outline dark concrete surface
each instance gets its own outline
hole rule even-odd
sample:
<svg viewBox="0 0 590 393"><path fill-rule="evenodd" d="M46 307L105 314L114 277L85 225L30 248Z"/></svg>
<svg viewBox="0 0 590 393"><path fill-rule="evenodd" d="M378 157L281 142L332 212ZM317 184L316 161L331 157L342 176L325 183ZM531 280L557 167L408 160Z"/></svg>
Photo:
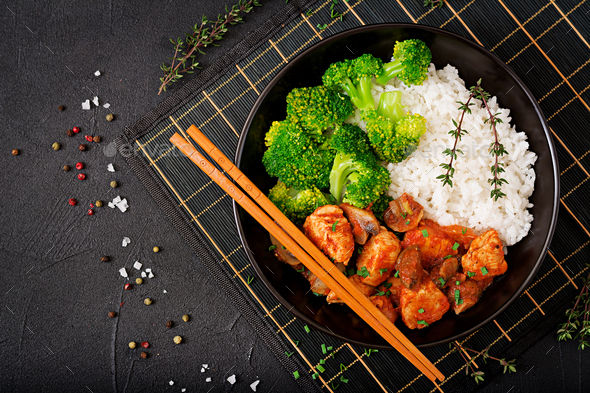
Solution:
<svg viewBox="0 0 590 393"><path fill-rule="evenodd" d="M258 392L297 391L297 385L283 369L199 263L120 156L111 156L107 148L125 125L130 125L176 89L158 97L159 64L172 54L168 38L182 36L204 14L211 16L223 11L224 2L202 1L136 1L132 2L82 1L28 2L2 1L0 8L0 166L0 392L171 391L250 391L249 384L259 379ZM493 379L482 392L554 391L586 391L590 388L589 357L570 342L559 344L551 334L522 356L518 373ZM245 24L232 27L221 47L208 50L199 60L206 67L284 5L284 0L262 0L264 6L247 15ZM136 259L153 270L155 277L124 292L125 279L117 272L123 265L134 279L139 274L131 267ZM106 207L106 202L117 195L127 198L130 208L126 214ZM140 359L141 349L128 349L128 342L149 341L148 359ZM82 112L81 102L98 95L101 106ZM93 216L85 215L90 203L103 199L105 207L96 209ZM83 162L86 181L77 180L76 162ZM71 138L66 136L66 130L78 125L83 132ZM102 136L100 144L84 142L84 135ZM238 382L232 387L225 379L235 373ZM176 334L185 338L180 346L171 341ZM87 143L90 150L81 153L78 144ZM146 296L155 300L149 307L142 303ZM124 236L132 241L125 249L121 244ZM164 327L167 320L175 321L172 330ZM108 112L115 114L114 122L106 122ZM50 145L61 142L61 149L55 152ZM68 204L69 197L79 200L75 207ZM109 162L114 164L116 173L107 172ZM108 185L114 179L120 184L115 190ZM210 369L201 374L201 364L208 364ZM191 316L189 323L181 320L183 313ZM108 311L117 311L116 318L108 318ZM110 256L110 262L100 262L102 255ZM60 168L66 164L73 168L67 173ZM11 156L11 149L19 149L19 156ZM65 104L66 110L59 113L57 106ZM152 251L153 246L160 246L159 254ZM107 110L101 105L108 102L112 106Z"/></svg>

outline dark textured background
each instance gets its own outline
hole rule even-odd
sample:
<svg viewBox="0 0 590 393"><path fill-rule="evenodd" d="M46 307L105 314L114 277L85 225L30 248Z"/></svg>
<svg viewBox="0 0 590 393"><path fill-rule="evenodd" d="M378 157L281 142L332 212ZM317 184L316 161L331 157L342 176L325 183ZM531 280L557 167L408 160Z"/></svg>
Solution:
<svg viewBox="0 0 590 393"><path fill-rule="evenodd" d="M212 16L223 11L224 2L203 1L133 2L73 2L2 2L0 9L0 67L2 78L0 86L1 161L0 248L0 391L181 391L250 391L248 385L259 378L258 392L297 390L297 386L210 278L119 155L112 157L108 145L121 131L177 89L157 97L160 63L172 54L168 38L184 35L203 13ZM518 359L518 373L493 379L481 390L486 392L551 391L588 391L590 384L588 353L578 352L575 343L558 343L551 333ZM209 50L200 60L206 67L284 5L284 0L261 1L265 5L246 17L247 23L231 28L221 47ZM124 280L117 271L124 266L136 278L132 265L135 259L152 268L156 277L129 291L123 291ZM127 198L131 207L126 214L103 206L92 216L84 215L89 203L101 198L105 202L117 195ZM139 350L128 350L128 341L150 341L149 359L139 359ZM60 169L65 163L73 167L78 160L85 163L86 181L78 181L75 168L66 173ZM76 148L86 134L102 136L101 144L88 143L90 150L82 153ZM81 102L98 94L101 107L82 112ZM77 124L83 132L69 139L64 132ZM112 320L106 314L122 301L121 314ZM235 373L239 381L232 387L224 379ZM183 335L183 345L173 345L172 336ZM120 246L124 235L132 240L127 249ZM62 143L62 149L56 152L51 149L52 142ZM155 300L149 308L141 302L148 296ZM106 113L114 113L116 120L110 123L105 120ZM164 325L168 319L177 323L170 331ZM120 187L112 191L109 181L118 180ZM105 167L112 162L118 172L110 173ZM192 320L185 324L180 317L187 312ZM111 262L100 263L101 255L111 256ZM208 363L211 370L200 373L202 363ZM80 201L75 207L68 205L69 197ZM21 153L15 158L9 152L16 147ZM68 108L63 113L56 110L60 103ZM157 245L162 249L157 255L150 250ZM101 106L107 101L112 105L108 110ZM103 74L98 78L93 75L97 69Z"/></svg>

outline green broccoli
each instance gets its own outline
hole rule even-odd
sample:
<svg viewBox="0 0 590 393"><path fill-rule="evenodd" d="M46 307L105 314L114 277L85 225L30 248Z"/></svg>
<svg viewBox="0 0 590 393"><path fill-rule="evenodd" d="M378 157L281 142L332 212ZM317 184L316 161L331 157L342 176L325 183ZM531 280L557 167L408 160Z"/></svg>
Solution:
<svg viewBox="0 0 590 393"><path fill-rule="evenodd" d="M366 110L361 112L361 117L366 123L367 134L371 144L377 157L381 160L397 163L402 161L415 151L419 143L419 139L426 131L426 119L419 114L414 114L406 115L401 104L401 92L397 91L382 93L377 111L373 110Z"/></svg>
<svg viewBox="0 0 590 393"><path fill-rule="evenodd" d="M385 192L381 194L381 196L372 204L371 209L374 214L378 220L383 221L383 217L385 212L389 207L389 202L393 200L393 198L386 193L388 192Z"/></svg>
<svg viewBox="0 0 590 393"><path fill-rule="evenodd" d="M350 98L333 88L329 88L325 86L318 86L314 87L296 88L287 95L287 120L293 123L298 123L307 131L315 135L321 135L323 131L341 123L354 113L354 109L350 101Z"/></svg>
<svg viewBox="0 0 590 393"><path fill-rule="evenodd" d="M269 176L277 177L289 187L294 187L298 189L307 189L315 186L321 189L327 189L329 185L329 176L335 154L333 150L325 148L299 126L286 121L273 123L265 138L268 149L264 154L262 160Z"/></svg>
<svg viewBox="0 0 590 393"><path fill-rule="evenodd" d="M380 75L376 78L377 83L385 84L394 77L397 77L408 86L411 85L422 85L423 81L427 78L427 71L431 61L432 55L429 49L423 41L416 39L409 39L402 41L396 41L394 48L393 61L383 65L383 70Z"/></svg>
<svg viewBox="0 0 590 393"><path fill-rule="evenodd" d="M330 141L331 147L336 150L336 154L330 175L330 192L338 203L346 202L360 208L365 208L379 197L391 182L389 172L379 164L373 153L367 136L359 127L349 124L342 124L335 132Z"/></svg>
<svg viewBox="0 0 590 393"><path fill-rule="evenodd" d="M355 106L361 110L374 108L374 100L371 93L371 89L372 85L371 81L373 76L377 75L381 72L383 63L381 59L377 58L370 54L365 54L355 59L343 61L331 64L324 74L322 79L325 86L332 87L338 87L346 92Z"/></svg>
<svg viewBox="0 0 590 393"><path fill-rule="evenodd" d="M296 225L302 224L306 217L310 215L319 207L330 203L327 197L316 187L312 185L309 189L301 190L287 187L284 182L278 181L276 185L269 191L268 198Z"/></svg>

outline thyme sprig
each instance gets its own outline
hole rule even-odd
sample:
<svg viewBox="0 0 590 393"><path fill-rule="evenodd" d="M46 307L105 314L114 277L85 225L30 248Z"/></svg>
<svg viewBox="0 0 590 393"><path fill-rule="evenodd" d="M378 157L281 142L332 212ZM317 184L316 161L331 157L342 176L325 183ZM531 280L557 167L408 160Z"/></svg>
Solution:
<svg viewBox="0 0 590 393"><path fill-rule="evenodd" d="M429 6L432 8L439 7L437 8L442 8L444 5L444 0L425 0L424 3L424 7L428 7Z"/></svg>
<svg viewBox="0 0 590 393"><path fill-rule="evenodd" d="M177 81L184 76L185 73L193 73L195 69L200 68L196 58L199 53L204 54L203 49L210 45L219 46L216 42L222 40L230 25L235 25L239 23L243 23L243 14L251 12L254 6L261 6L260 0L239 0L237 4L233 5L230 10L226 5L226 15L218 15L217 20L210 20L203 14L200 25L197 23L192 28L192 33L186 33L184 42L180 37L175 40L169 39L174 46L174 54L169 65L165 61L160 68L164 72L164 76L160 78L161 83L158 94L166 90L168 85Z"/></svg>
<svg viewBox="0 0 590 393"><path fill-rule="evenodd" d="M516 359L508 360L508 361L504 358L500 359L489 355L489 350L491 346L486 347L484 351L478 351L465 347L458 343L454 342L449 344L449 348L453 348L451 352L458 352L462 357L466 363L466 375L469 375L469 371L471 371L470 376L474 379L477 384L484 381L485 372L481 371L475 371L472 365L474 361L474 358L468 358L464 356L463 351L468 351L480 355L485 363L487 364L487 359L491 359L499 362L504 368L502 373L509 373L516 372L516 364L515 366Z"/></svg>
<svg viewBox="0 0 590 393"><path fill-rule="evenodd" d="M449 164L443 163L439 165L447 172L436 177L442 181L444 187L446 185L453 186L452 180L455 170L452 163L457 160L457 152L464 154L461 150L457 148L457 144L463 135L469 133L461 128L465 113L471 114L471 110L469 107L476 104L470 102L473 98L478 99L482 102L488 113L489 117L484 120L484 124L489 124L494 134L494 142L490 143L489 152L495 159L494 163L490 168L492 176L487 182L494 187L490 192L490 197L496 201L501 198L507 195L501 191L501 186L509 183L506 179L499 176L505 171L503 163L498 162L498 158L508 154L503 145L499 141L496 125L504 122L498 117L499 113L492 114L488 104L490 94L481 88L481 79L479 79L476 84L470 88L470 95L466 103L459 101L456 102L461 105L457 108L461 111L461 117L458 124L453 118L452 121L456 128L448 132L456 138L452 149L446 149L442 152L451 158Z"/></svg>
<svg viewBox="0 0 590 393"><path fill-rule="evenodd" d="M590 275L581 281L584 283L582 289L576 297L573 307L570 309L566 310L567 321L559 325L557 333L559 341L572 340L578 340L579 342L578 349L582 350L589 346L587 339L590 335L590 295L588 287L590 284ZM586 266L590 267L587 263ZM571 336L575 333L575 336Z"/></svg>

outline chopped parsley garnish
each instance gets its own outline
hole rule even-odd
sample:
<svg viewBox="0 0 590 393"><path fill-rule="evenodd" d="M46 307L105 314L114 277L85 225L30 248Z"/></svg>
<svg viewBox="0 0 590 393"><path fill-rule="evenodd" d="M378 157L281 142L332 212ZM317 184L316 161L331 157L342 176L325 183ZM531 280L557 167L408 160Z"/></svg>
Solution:
<svg viewBox="0 0 590 393"><path fill-rule="evenodd" d="M387 282L383 284L382 283L383 287L388 288L389 288L393 285L391 284L393 283Z"/></svg>
<svg viewBox="0 0 590 393"><path fill-rule="evenodd" d="M416 322L419 324L423 324L422 325L428 326L428 323L424 320L420 320Z"/></svg>
<svg viewBox="0 0 590 393"><path fill-rule="evenodd" d="M295 340L294 343L297 348L299 344L299 341Z"/></svg>
<svg viewBox="0 0 590 393"><path fill-rule="evenodd" d="M314 13L313 12L311 9L307 11L306 16L310 16Z"/></svg>
<svg viewBox="0 0 590 393"><path fill-rule="evenodd" d="M417 311L421 314L424 313L424 309L422 308L421 308Z"/></svg>
<svg viewBox="0 0 590 393"><path fill-rule="evenodd" d="M441 277L438 278L438 279L441 284L441 286L444 286L446 283L446 281Z"/></svg>
<svg viewBox="0 0 590 393"><path fill-rule="evenodd" d="M331 257L333 258L330 258L331 262L334 262L335 261L335 257Z"/></svg>
<svg viewBox="0 0 590 393"><path fill-rule="evenodd" d="M372 353L376 353L379 351L375 349L365 349L365 354L368 358Z"/></svg>
<svg viewBox="0 0 590 393"><path fill-rule="evenodd" d="M395 272L394 277L397 277L395 278L399 277L399 271L396 271L396 274Z"/></svg>
<svg viewBox="0 0 590 393"><path fill-rule="evenodd" d="M319 376L319 373L315 372L317 373L315 373L312 375L312 379L316 380L315 379Z"/></svg>
<svg viewBox="0 0 590 393"><path fill-rule="evenodd" d="M252 276L248 276L247 283L248 285L251 284L254 279L254 277Z"/></svg>
<svg viewBox="0 0 590 393"><path fill-rule="evenodd" d="M424 238L428 237L428 233L426 229L420 231L422 232Z"/></svg>
<svg viewBox="0 0 590 393"><path fill-rule="evenodd" d="M334 348L332 346L328 346L327 349L329 351L330 351Z"/></svg>
<svg viewBox="0 0 590 393"><path fill-rule="evenodd" d="M405 225L409 225L410 223L409 219L408 221L405 222Z"/></svg>
<svg viewBox="0 0 590 393"><path fill-rule="evenodd" d="M324 25L318 24L317 27L321 30L323 30L327 28L327 24L322 24Z"/></svg>
<svg viewBox="0 0 590 393"><path fill-rule="evenodd" d="M328 354L327 353L326 345L325 344L321 344L322 353L324 354Z"/></svg>
<svg viewBox="0 0 590 393"><path fill-rule="evenodd" d="M389 297L391 295L391 291L389 289L385 294L386 297Z"/></svg>
<svg viewBox="0 0 590 393"><path fill-rule="evenodd" d="M292 355L293 355L294 352L288 353L286 350L285 352L286 356L289 357Z"/></svg>
<svg viewBox="0 0 590 393"><path fill-rule="evenodd" d="M467 274L468 277L472 277L476 275L474 274L476 273L468 271Z"/></svg>
<svg viewBox="0 0 590 393"><path fill-rule="evenodd" d="M336 231L336 227L338 222L338 220L332 224L332 231L334 232Z"/></svg>
<svg viewBox="0 0 590 393"><path fill-rule="evenodd" d="M305 268L300 268L302 269L296 269L297 272L301 272L300 273L305 271Z"/></svg>
<svg viewBox="0 0 590 393"><path fill-rule="evenodd" d="M283 245L282 244L282 249L286 250L285 249L287 248Z"/></svg>
<svg viewBox="0 0 590 393"><path fill-rule="evenodd" d="M319 363L321 364L325 364L325 360L324 359L320 359Z"/></svg>
<svg viewBox="0 0 590 393"><path fill-rule="evenodd" d="M357 275L358 275L364 278L368 277L370 275L369 272L365 266L364 266L359 270L357 270Z"/></svg>
<svg viewBox="0 0 590 393"><path fill-rule="evenodd" d="M321 373L325 372L325 368L321 365L317 365L316 367Z"/></svg>
<svg viewBox="0 0 590 393"><path fill-rule="evenodd" d="M336 390L339 386L340 385L335 382L332 382L331 384L332 390ZM342 18L342 15L339 17Z"/></svg>
<svg viewBox="0 0 590 393"><path fill-rule="evenodd" d="M378 296L384 296L385 294L385 292L378 290L377 293Z"/></svg>
<svg viewBox="0 0 590 393"><path fill-rule="evenodd" d="M340 370L341 372L347 370L347 367L345 365L341 363L340 366Z"/></svg>
<svg viewBox="0 0 590 393"><path fill-rule="evenodd" d="M460 303L459 304L460 297L460 291L457 289L456 288L454 295L455 299L455 302L458 306Z"/></svg>
<svg viewBox="0 0 590 393"><path fill-rule="evenodd" d="M274 245L271 245L268 249L268 251L271 251L277 248L277 246L273 244Z"/></svg>
<svg viewBox="0 0 590 393"><path fill-rule="evenodd" d="M297 371L293 372L293 374L295 379L299 379L300 377L300 375L298 371Z"/></svg>
<svg viewBox="0 0 590 393"><path fill-rule="evenodd" d="M304 329L306 332L306 333L310 333L310 328L306 325L305 324Z"/></svg>
<svg viewBox="0 0 590 393"><path fill-rule="evenodd" d="M406 218L406 214L405 213L401 213L401 216L404 220Z"/></svg>
<svg viewBox="0 0 590 393"><path fill-rule="evenodd" d="M456 251L459 247L461 245L458 243L456 241L452 247L452 249Z"/></svg>
<svg viewBox="0 0 590 393"><path fill-rule="evenodd" d="M320 295L321 297L321 294L314 292L312 292L314 295L319 297Z"/></svg>
<svg viewBox="0 0 590 393"><path fill-rule="evenodd" d="M383 274L383 273L387 272L388 269L387 268L383 268L379 270L381 277Z"/></svg>
<svg viewBox="0 0 590 393"><path fill-rule="evenodd" d="M340 378L341 382L346 383L347 383L350 381L342 375Z"/></svg>
<svg viewBox="0 0 590 393"><path fill-rule="evenodd" d="M456 282L456 285L460 285L461 283L458 279Z"/></svg>
<svg viewBox="0 0 590 393"><path fill-rule="evenodd" d="M462 234L465 234L467 230L467 228L462 228Z"/></svg>
<svg viewBox="0 0 590 393"><path fill-rule="evenodd" d="M450 258L454 255L448 255L443 258L445 260Z"/></svg>
<svg viewBox="0 0 590 393"><path fill-rule="evenodd" d="M463 304L464 300L463 302L463 299L459 299L459 302L458 300L457 305L459 305Z"/></svg>
<svg viewBox="0 0 590 393"><path fill-rule="evenodd" d="M359 247L357 250L358 254L362 254L363 250L363 247Z"/></svg>
<svg viewBox="0 0 590 393"><path fill-rule="evenodd" d="M482 275L486 276L484 275L487 275L489 273L486 267L483 267L480 269L482 273Z"/></svg>
<svg viewBox="0 0 590 393"><path fill-rule="evenodd" d="M347 275L350 276L354 275L355 274L355 270L354 269L351 269L347 270Z"/></svg>

